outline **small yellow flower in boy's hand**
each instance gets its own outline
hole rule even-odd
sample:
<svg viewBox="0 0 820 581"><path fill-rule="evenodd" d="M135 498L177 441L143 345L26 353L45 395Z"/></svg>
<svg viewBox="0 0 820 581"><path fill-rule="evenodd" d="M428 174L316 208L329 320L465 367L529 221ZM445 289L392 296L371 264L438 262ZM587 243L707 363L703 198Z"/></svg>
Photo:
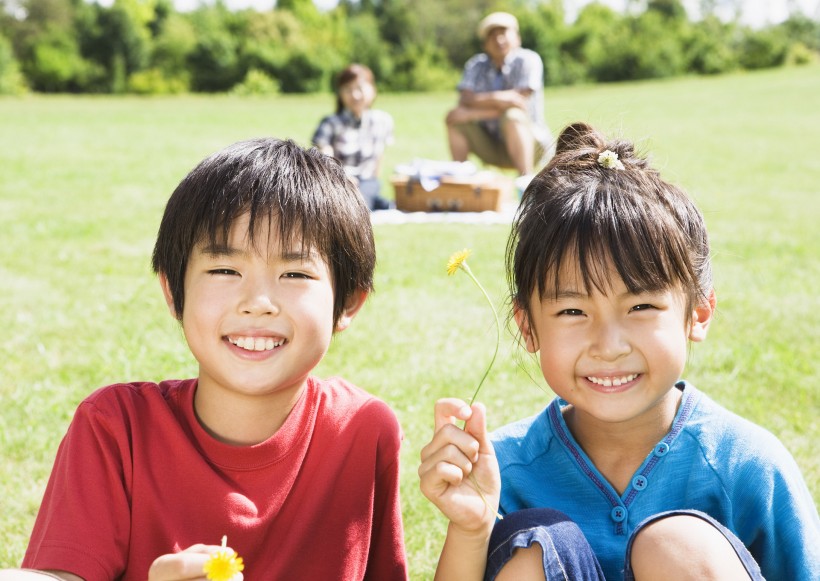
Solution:
<svg viewBox="0 0 820 581"><path fill-rule="evenodd" d="M237 555L237 553L231 549L226 548L227 542L227 536L222 536L222 549L212 554L203 567L203 571L206 575L206 578L213 581L242 581L244 577L241 572L244 568L243 559Z"/></svg>
<svg viewBox="0 0 820 581"><path fill-rule="evenodd" d="M464 250L456 252L452 254L448 261L447 266L447 271L448 275L452 276L459 268L463 268L463 264L470 255L472 251L468 249L464 249Z"/></svg>

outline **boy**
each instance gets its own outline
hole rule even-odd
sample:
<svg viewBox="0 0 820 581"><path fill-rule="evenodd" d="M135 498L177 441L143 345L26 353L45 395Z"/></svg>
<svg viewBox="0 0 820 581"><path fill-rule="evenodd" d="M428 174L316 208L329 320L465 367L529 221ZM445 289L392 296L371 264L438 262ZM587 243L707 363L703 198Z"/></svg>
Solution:
<svg viewBox="0 0 820 581"><path fill-rule="evenodd" d="M237 143L205 159L181 182L167 203L152 260L171 314L178 319L200 370L196 379L120 384L100 389L82 402L61 445L22 566L34 570L0 573L0 579L57 578L89 580L204 579L203 566L222 536L244 560L247 579L407 579L399 498L400 427L392 411L382 402L339 378L324 380L309 375L327 351L333 333L347 328L372 290L375 251L368 209L338 163L314 149L305 151L289 140L259 139Z"/></svg>

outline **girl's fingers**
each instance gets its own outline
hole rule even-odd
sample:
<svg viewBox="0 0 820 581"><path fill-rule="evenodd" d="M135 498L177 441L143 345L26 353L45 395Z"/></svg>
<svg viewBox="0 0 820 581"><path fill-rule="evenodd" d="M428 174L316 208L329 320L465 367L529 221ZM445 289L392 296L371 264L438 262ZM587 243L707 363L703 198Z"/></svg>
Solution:
<svg viewBox="0 0 820 581"><path fill-rule="evenodd" d="M476 439L479 445L478 453L494 455L494 449L490 440L489 434L487 430L486 421L486 409L483 403L474 403L471 410L471 416L467 421L464 429Z"/></svg>
<svg viewBox="0 0 820 581"><path fill-rule="evenodd" d="M448 452L451 454L457 450L471 462L475 462L478 458L480 443L474 436L451 424L446 424L435 433L432 440L421 450L421 458L423 462L428 458L439 453L439 451L454 448Z"/></svg>
<svg viewBox="0 0 820 581"><path fill-rule="evenodd" d="M451 444L436 448L429 451L425 448L422 452L422 461L418 471L420 476L433 469L440 464L447 464L453 466L466 475L472 471L472 464L477 458L478 443L471 438L473 443L470 448L470 456L466 455L461 448Z"/></svg>
<svg viewBox="0 0 820 581"><path fill-rule="evenodd" d="M437 432L444 426L448 424L454 424L459 420L465 421L469 419L472 414L471 408L462 400L455 398L444 398L437 401L434 408L435 430Z"/></svg>

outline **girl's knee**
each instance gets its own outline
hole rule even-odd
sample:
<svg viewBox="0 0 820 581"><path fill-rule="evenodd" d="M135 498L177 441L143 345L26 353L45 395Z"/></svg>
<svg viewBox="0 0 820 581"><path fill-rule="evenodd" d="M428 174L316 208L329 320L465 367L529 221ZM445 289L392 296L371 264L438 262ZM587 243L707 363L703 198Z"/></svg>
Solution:
<svg viewBox="0 0 820 581"><path fill-rule="evenodd" d="M512 557L501 569L494 581L544 581L545 577L543 561L543 551L541 545L537 543L533 543L530 547L516 549Z"/></svg>
<svg viewBox="0 0 820 581"><path fill-rule="evenodd" d="M690 514L678 514L656 520L643 527L636 535L632 542L630 561L635 581L670 578L686 581L690 580L707 581L748 581L750 577L732 545L723 533L706 520Z"/></svg>

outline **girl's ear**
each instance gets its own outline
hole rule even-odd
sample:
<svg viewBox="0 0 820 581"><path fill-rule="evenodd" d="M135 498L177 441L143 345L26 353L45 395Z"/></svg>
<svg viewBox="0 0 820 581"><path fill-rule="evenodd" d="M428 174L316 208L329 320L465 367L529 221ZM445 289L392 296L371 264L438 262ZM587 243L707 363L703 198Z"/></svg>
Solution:
<svg viewBox="0 0 820 581"><path fill-rule="evenodd" d="M709 326L713 317L716 307L716 296L713 289L709 295L706 301L701 303L693 310L690 329L689 330L689 339L694 342L700 342L706 339Z"/></svg>
<svg viewBox="0 0 820 581"><path fill-rule="evenodd" d="M349 327L352 321L355 316L363 306L368 296L368 291L356 291L348 299L342 312L335 326L335 332L339 332L343 331Z"/></svg>
<svg viewBox="0 0 820 581"><path fill-rule="evenodd" d="M529 317L525 309L524 309L516 302L513 308L513 313L515 321L519 329L527 351L531 353L536 353L539 348L536 334L532 328Z"/></svg>
<svg viewBox="0 0 820 581"><path fill-rule="evenodd" d="M160 272L158 276L162 291L171 316L178 320L182 317L177 314L174 304L173 295L167 277L164 273Z"/></svg>

